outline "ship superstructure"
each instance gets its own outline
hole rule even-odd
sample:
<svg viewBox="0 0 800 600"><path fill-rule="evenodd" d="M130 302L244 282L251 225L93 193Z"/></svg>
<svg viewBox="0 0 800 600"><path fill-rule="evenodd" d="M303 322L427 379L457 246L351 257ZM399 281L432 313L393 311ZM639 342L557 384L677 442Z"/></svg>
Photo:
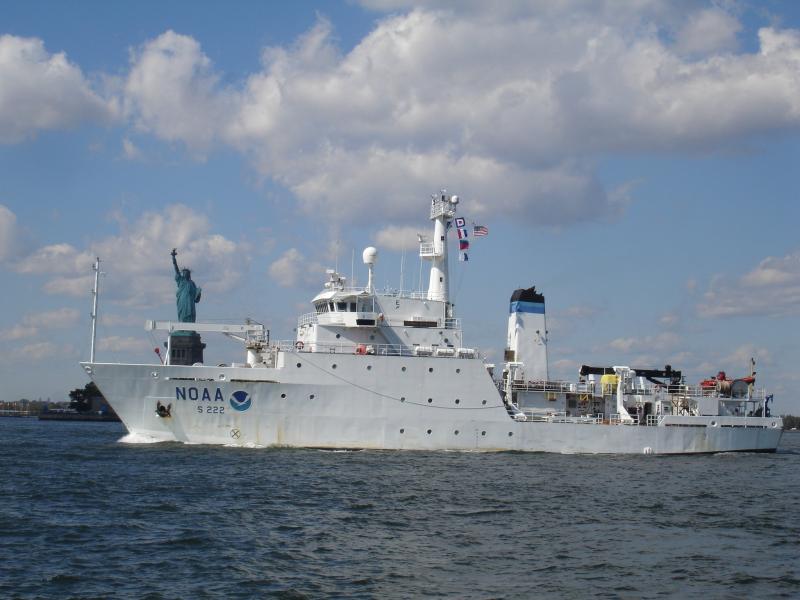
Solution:
<svg viewBox="0 0 800 600"><path fill-rule="evenodd" d="M486 363L478 350L465 344L460 321L455 315L449 292L448 236L459 205L458 197L441 191L430 198L431 238L419 237L419 257L431 263L426 292L376 292L373 278L379 252L370 246L361 255L368 272L367 286L353 288L337 270L329 270L322 290L312 300L313 312L300 316L294 341L273 341L263 326L250 321L241 325L149 321L148 330L174 332L219 332L243 341L245 362L220 365L177 364L168 348L166 364L83 364L131 433L155 440L234 445L437 450L511 450L596 453L680 453L734 451L775 451L781 436L782 420L769 416L768 397L752 383L689 386L678 370L583 366L576 383L549 380L544 296L533 287L514 291L510 297L507 342L502 369Z"/></svg>

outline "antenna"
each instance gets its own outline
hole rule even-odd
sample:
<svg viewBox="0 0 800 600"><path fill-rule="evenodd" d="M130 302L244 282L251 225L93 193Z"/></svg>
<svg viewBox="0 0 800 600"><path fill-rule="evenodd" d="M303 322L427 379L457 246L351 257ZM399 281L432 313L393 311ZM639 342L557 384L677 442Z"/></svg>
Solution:
<svg viewBox="0 0 800 600"><path fill-rule="evenodd" d="M99 288L100 262L99 257L96 257L96 261L93 266L94 274L94 287L92 292L93 298L93 304L91 316L92 322L91 336L90 359L91 364L95 362L95 352L96 330L96 326L98 313L97 309L98 305Z"/></svg>
<svg viewBox="0 0 800 600"><path fill-rule="evenodd" d="M335 240L335 270L338 274L339 271L338 266L338 257L339 243L339 239Z"/></svg>

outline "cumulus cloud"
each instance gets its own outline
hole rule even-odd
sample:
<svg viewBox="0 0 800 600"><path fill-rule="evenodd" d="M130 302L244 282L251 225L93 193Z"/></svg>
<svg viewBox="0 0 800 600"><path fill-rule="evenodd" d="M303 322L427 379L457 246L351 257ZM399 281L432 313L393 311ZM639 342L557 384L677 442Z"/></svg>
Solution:
<svg viewBox="0 0 800 600"><path fill-rule="evenodd" d="M178 266L194 268L196 281L205 290L222 292L231 289L241 278L247 259L241 246L212 231L207 217L184 205L176 204L165 207L162 212L147 212L134 222L120 221L121 234L103 239L84 249L78 249L68 244L55 244L42 247L18 262L15 267L19 272L50 276L43 286L46 293L79 296L88 296L93 284L92 266L97 255L102 258L101 269L107 273L100 283L105 298L129 306L150 306L169 300L175 294L169 252L172 247L178 247Z"/></svg>
<svg viewBox="0 0 800 600"><path fill-rule="evenodd" d="M426 231L424 228L412 227L388 226L380 230L374 235L374 239L378 247L390 250L416 250L419 246L419 240L418 235L425 235Z"/></svg>
<svg viewBox="0 0 800 600"><path fill-rule="evenodd" d="M16 254L16 241L18 237L18 230L16 216L11 210L0 203L0 263L4 262Z"/></svg>
<svg viewBox="0 0 800 600"><path fill-rule="evenodd" d="M677 334L670 332L666 332L655 335L649 336L640 336L624 338L617 338L608 343L607 347L611 349L625 354L637 351L664 351L676 347L680 342L680 338Z"/></svg>
<svg viewBox="0 0 800 600"><path fill-rule="evenodd" d="M366 220L376 211L397 221L415 219L420 197L444 185L461 194L474 215L491 211L544 224L559 225L617 216L631 199L629 181L610 191L595 177L597 159L613 152L709 151L727 147L732 140L800 125L800 33L767 27L758 31L758 52L736 52L737 18L717 7L696 9L693 3L638 2L620 7L620 3L505 3L498 11L481 2L433 2L428 9L412 8L405 2L376 2L374 8L407 11L381 18L367 35L346 53L337 46L331 24L322 20L290 46L264 49L261 69L239 82L226 83L195 39L169 31L136 49L125 89L127 114L142 128L166 140L185 143L192 152L204 153L216 143L228 144L246 155L261 175L276 180L294 193L302 210L333 219Z"/></svg>
<svg viewBox="0 0 800 600"><path fill-rule="evenodd" d="M218 88L218 76L213 72L211 62L202 51L198 42L189 36L180 35L170 30L144 44L130 55L132 66L125 85L125 113L134 119L141 130L152 132L166 141L183 141L191 150L204 154L217 133L216 129L225 109L225 93Z"/></svg>
<svg viewBox="0 0 800 600"><path fill-rule="evenodd" d="M42 330L48 330L69 327L77 323L79 317L79 313L76 309L66 308L62 308L33 314L29 313L24 316L20 323L8 329L0 331L0 339L5 340L15 340L34 337Z"/></svg>
<svg viewBox="0 0 800 600"><path fill-rule="evenodd" d="M141 150L128 138L123 138L122 143L123 157L128 160L139 160L142 156Z"/></svg>
<svg viewBox="0 0 800 600"><path fill-rule="evenodd" d="M68 344L62 345L52 342L35 342L24 346L7 355L12 358L23 359L38 361L49 357L66 358L72 358L76 357L78 353L74 346Z"/></svg>
<svg viewBox="0 0 800 600"><path fill-rule="evenodd" d="M39 131L72 127L85 122L106 122L114 118L118 113L115 100L105 99L93 91L80 68L69 61L64 53L48 54L42 40L35 38L25 38L3 34L0 38L0 106L0 143L15 143L34 135Z"/></svg>
<svg viewBox="0 0 800 600"><path fill-rule="evenodd" d="M676 44L679 51L690 54L706 54L712 52L735 50L737 43L736 36L741 29L741 24L734 16L718 8L700 10L690 15L686 23L676 36Z"/></svg>
<svg viewBox="0 0 800 600"><path fill-rule="evenodd" d="M302 253L295 248L290 248L283 253L279 258L272 262L268 270L271 277L275 280L277 284L283 287L293 287L299 284L308 284L319 283L322 275L324 268L320 263L307 259Z"/></svg>
<svg viewBox="0 0 800 600"><path fill-rule="evenodd" d="M146 340L134 337L110 336L104 336L98 339L97 349L102 351L123 352L144 352L152 349L152 345Z"/></svg>
<svg viewBox="0 0 800 600"><path fill-rule="evenodd" d="M800 314L800 249L783 257L768 257L761 261L758 266L739 278L734 278L724 275L718 275L713 278L697 307L698 314L702 317L729 317L745 315L758 315L776 317Z"/></svg>

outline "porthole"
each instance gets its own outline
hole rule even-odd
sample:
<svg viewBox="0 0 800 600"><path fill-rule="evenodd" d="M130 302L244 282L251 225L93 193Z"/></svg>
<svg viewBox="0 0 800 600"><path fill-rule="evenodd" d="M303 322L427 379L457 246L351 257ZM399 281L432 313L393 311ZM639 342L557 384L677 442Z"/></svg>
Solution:
<svg viewBox="0 0 800 600"><path fill-rule="evenodd" d="M487 401L486 400L482 400L482 404L485 405L487 404Z"/></svg>
<svg viewBox="0 0 800 600"><path fill-rule="evenodd" d="M281 398L286 398L286 394L284 393L282 393L281 396Z"/></svg>
<svg viewBox="0 0 800 600"><path fill-rule="evenodd" d="M400 400L401 402L405 402L406 398L405 397L401 397Z"/></svg>
<svg viewBox="0 0 800 600"><path fill-rule="evenodd" d="M460 399L455 399L455 404L459 404L460 403Z"/></svg>
<svg viewBox="0 0 800 600"><path fill-rule="evenodd" d="M432 373L433 371L433 367L429 367L428 371L430 372L428 373Z"/></svg>
<svg viewBox="0 0 800 600"><path fill-rule="evenodd" d="M296 363L296 367L299 368L301 368L302 364L301 366L301 363Z"/></svg>
<svg viewBox="0 0 800 600"><path fill-rule="evenodd" d="M314 394L310 394L309 397L309 399L313 400L315 397L315 395Z"/></svg>
<svg viewBox="0 0 800 600"><path fill-rule="evenodd" d="M403 434L405 430L403 429L405 428L402 428L399 430L400 434Z"/></svg>
<svg viewBox="0 0 800 600"><path fill-rule="evenodd" d="M430 430L429 428L427 431L427 435L428 434L430 435L432 432L431 428Z"/></svg>
<svg viewBox="0 0 800 600"><path fill-rule="evenodd" d="M338 368L337 367L337 364L333 363L331 368L334 369Z"/></svg>
<svg viewBox="0 0 800 600"><path fill-rule="evenodd" d="M407 370L405 366L404 365L401 369L402 372L406 372L406 370Z"/></svg>
<svg viewBox="0 0 800 600"><path fill-rule="evenodd" d="M430 405L432 402L432 398L428 398L428 400L427 400Z"/></svg>
<svg viewBox="0 0 800 600"><path fill-rule="evenodd" d="M368 370L368 371L372 369L372 366L371 365L367 365L366 369Z"/></svg>
<svg viewBox="0 0 800 600"><path fill-rule="evenodd" d="M457 368L456 371L457 375L458 374L461 372L460 368Z"/></svg>
<svg viewBox="0 0 800 600"><path fill-rule="evenodd" d="M508 432L508 436L511 437L513 436L513 432Z"/></svg>
<svg viewBox="0 0 800 600"><path fill-rule="evenodd" d="M218 378L220 381L224 381L226 378L225 374L220 374Z"/></svg>
<svg viewBox="0 0 800 600"><path fill-rule="evenodd" d="M486 436L486 432L485 430L481 432L482 437L483 436Z"/></svg>
<svg viewBox="0 0 800 600"><path fill-rule="evenodd" d="M341 334L337 333L335 337L337 338L335 339L339 339L341 336Z"/></svg>
<svg viewBox="0 0 800 600"><path fill-rule="evenodd" d="M459 430L455 430L454 433L455 435L459 435Z"/></svg>

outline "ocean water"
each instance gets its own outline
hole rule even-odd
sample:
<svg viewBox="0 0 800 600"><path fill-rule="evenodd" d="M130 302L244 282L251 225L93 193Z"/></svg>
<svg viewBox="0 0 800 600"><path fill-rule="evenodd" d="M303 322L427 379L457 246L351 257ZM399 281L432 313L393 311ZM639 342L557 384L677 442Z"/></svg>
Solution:
<svg viewBox="0 0 800 600"><path fill-rule="evenodd" d="M0 418L0 598L557 598L800 598L800 434L785 434L778 454L740 454L676 457L638 456L582 456L512 453L339 452L118 443L125 431L120 424L47 422Z"/></svg>

